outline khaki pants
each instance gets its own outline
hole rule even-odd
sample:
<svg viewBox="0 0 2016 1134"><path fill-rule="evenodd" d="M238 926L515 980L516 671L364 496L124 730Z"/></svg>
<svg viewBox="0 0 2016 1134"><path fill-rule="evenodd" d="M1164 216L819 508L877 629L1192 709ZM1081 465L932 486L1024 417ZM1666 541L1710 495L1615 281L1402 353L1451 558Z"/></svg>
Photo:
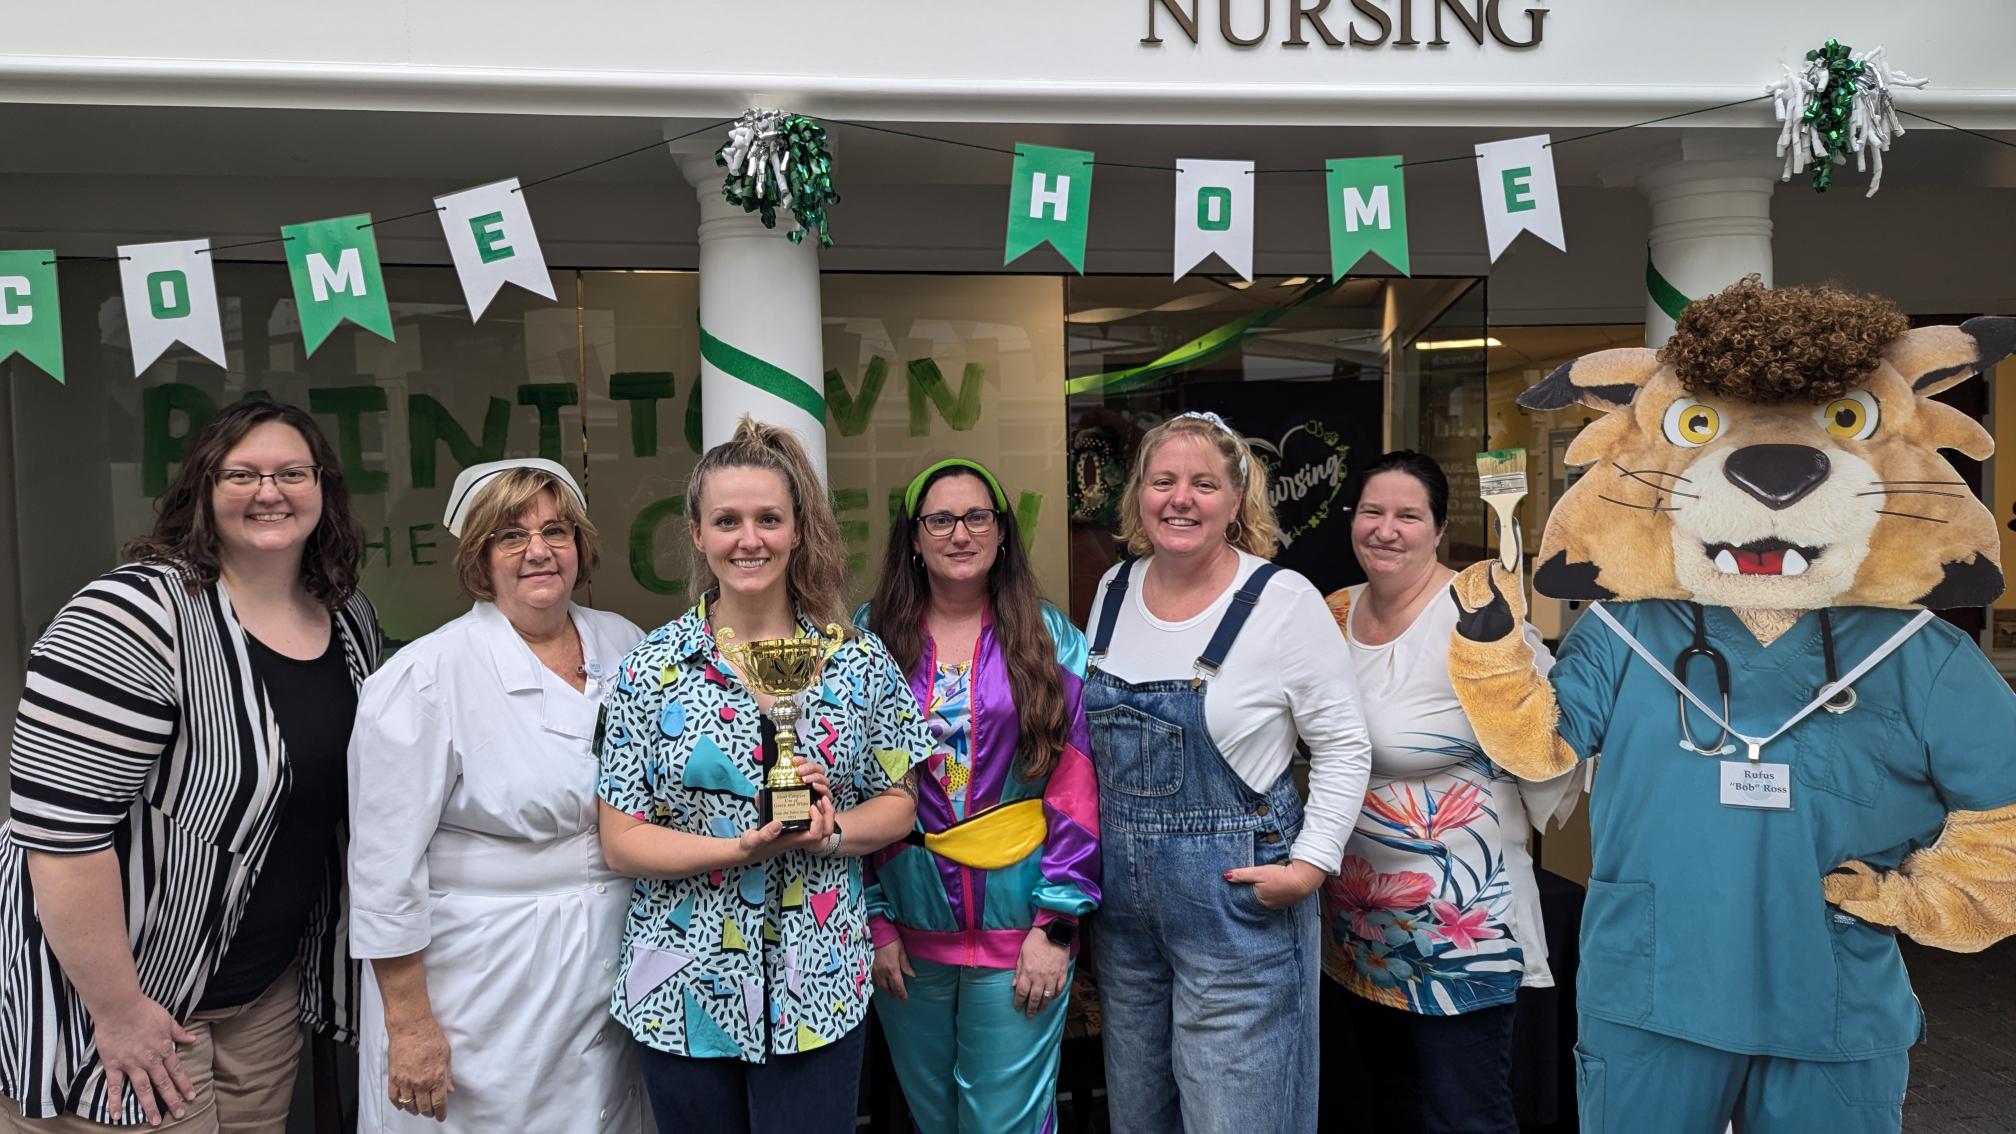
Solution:
<svg viewBox="0 0 2016 1134"><path fill-rule="evenodd" d="M236 1008L196 1013L185 1026L197 1040L180 1051L181 1064L197 1093L181 1120L165 1120L159 1128L107 1126L73 1114L45 1119L23 1119L14 1100L0 1106L0 1133L9 1134L97 1134L114 1130L172 1130L182 1134L284 1134L303 1041L297 1006L298 974L291 966L256 1000Z"/></svg>

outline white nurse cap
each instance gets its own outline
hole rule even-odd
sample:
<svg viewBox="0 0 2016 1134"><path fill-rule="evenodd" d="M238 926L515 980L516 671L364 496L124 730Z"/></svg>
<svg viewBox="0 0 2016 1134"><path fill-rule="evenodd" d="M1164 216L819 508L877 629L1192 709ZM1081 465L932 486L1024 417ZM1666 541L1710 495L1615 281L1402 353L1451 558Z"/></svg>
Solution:
<svg viewBox="0 0 2016 1134"><path fill-rule="evenodd" d="M585 497L571 473L559 463L541 458L513 458L469 466L459 474L452 488L443 521L452 534L460 539L463 524L474 502L484 487L494 482L498 476L513 469L526 468L547 472L557 477L585 513L586 509Z"/></svg>

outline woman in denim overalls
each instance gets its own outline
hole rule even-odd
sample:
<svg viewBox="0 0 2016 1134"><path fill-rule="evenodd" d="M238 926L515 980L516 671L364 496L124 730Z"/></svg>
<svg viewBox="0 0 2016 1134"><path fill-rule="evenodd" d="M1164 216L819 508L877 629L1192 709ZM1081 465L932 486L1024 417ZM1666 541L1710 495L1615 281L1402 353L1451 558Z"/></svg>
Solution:
<svg viewBox="0 0 2016 1134"><path fill-rule="evenodd" d="M1320 593L1304 578L1267 562L1278 541L1263 470L1245 442L1214 414L1184 414L1144 437L1122 503L1123 536L1136 556L1108 573L1096 606L1085 705L1100 793L1105 888L1095 953L1101 998L1109 1105L1114 1134L1212 1134L1237 1129L1302 1134L1316 1130L1318 915L1313 893L1338 866L1366 787L1370 755L1350 662ZM1306 804L1288 771L1298 736L1312 752Z"/></svg>

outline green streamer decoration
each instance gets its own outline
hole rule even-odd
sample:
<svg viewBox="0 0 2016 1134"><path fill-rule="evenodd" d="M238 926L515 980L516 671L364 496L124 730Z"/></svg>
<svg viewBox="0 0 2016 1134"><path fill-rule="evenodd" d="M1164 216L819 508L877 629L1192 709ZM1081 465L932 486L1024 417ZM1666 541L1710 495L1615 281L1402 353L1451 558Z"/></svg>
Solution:
<svg viewBox="0 0 2016 1134"><path fill-rule="evenodd" d="M1857 87L1865 68L1863 63L1853 58L1851 48L1829 38L1822 47L1807 52L1804 59L1810 64L1817 64L1827 77L1824 87L1802 117L1825 147L1825 159L1817 163L1812 172L1812 185L1816 191L1825 192L1831 184L1834 165L1845 162L1849 146L1849 133Z"/></svg>
<svg viewBox="0 0 2016 1134"><path fill-rule="evenodd" d="M816 232L822 248L834 245L828 230L827 207L838 202L825 128L812 118L776 110L749 109L729 131L729 138L716 152L717 164L729 170L722 191L727 203L758 214L766 228L775 228L778 208L788 209L800 227L786 234L793 243L800 243L807 232Z"/></svg>

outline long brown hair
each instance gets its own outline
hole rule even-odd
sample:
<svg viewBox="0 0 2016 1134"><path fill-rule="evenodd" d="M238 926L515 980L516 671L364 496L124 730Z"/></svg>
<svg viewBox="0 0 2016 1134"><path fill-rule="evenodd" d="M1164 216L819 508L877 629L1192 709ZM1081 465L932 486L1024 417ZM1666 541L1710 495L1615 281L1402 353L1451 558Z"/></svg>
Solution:
<svg viewBox="0 0 2016 1134"><path fill-rule="evenodd" d="M853 626L846 614L844 599L847 582L845 548L837 521L819 476L802 446L788 430L744 416L729 440L707 450L694 467L688 482L687 516L690 530L697 529L702 513L705 482L716 471L732 468L758 468L777 473L789 490L799 545L791 550L786 572L787 594L798 610L823 632L828 625L838 625L844 635L853 636ZM705 554L695 547L691 568L695 593L705 595L719 585Z"/></svg>
<svg viewBox="0 0 2016 1134"><path fill-rule="evenodd" d="M322 516L303 548L301 569L307 594L331 610L340 608L356 591L363 544L363 530L350 509L348 493L336 452L310 415L296 406L250 398L224 407L197 432L173 482L156 501L157 516L152 531L129 542L123 551L130 561L172 564L180 568L191 591L216 582L222 569L212 503L215 475L232 449L257 426L275 422L289 426L303 438L319 471Z"/></svg>
<svg viewBox="0 0 2016 1134"><path fill-rule="evenodd" d="M1003 655L1020 726L1018 772L1026 781L1044 777L1055 767L1069 734L1070 720L1054 643L1043 616L1041 597L1012 511L1000 509L997 524L1000 546L988 577L988 593L995 634ZM905 512L892 525L884 562L870 609L870 626L906 675L913 674L923 654L923 620L928 604L930 582L927 570L913 551L913 541L920 528L916 517ZM934 483L954 475L980 479L972 470L952 465L933 474L918 492L920 502Z"/></svg>

